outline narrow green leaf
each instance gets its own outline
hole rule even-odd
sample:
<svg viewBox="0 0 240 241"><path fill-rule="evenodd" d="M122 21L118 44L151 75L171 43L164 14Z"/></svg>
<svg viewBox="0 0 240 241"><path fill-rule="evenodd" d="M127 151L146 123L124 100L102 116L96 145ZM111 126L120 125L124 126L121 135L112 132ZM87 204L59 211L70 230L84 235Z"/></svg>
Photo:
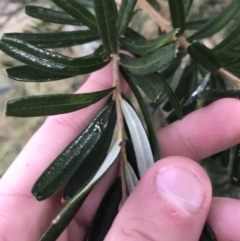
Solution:
<svg viewBox="0 0 240 241"><path fill-rule="evenodd" d="M203 79L201 83L200 83L196 89L186 101L184 104L186 106L191 105L198 97L206 88L211 78L211 73L208 73Z"/></svg>
<svg viewBox="0 0 240 241"><path fill-rule="evenodd" d="M213 48L214 53L220 53L229 50L231 50L238 46L240 42L240 25L237 25L237 27L221 42Z"/></svg>
<svg viewBox="0 0 240 241"><path fill-rule="evenodd" d="M34 6L25 6L25 13L30 16L34 18L42 20L46 22L49 22L57 24L70 25L82 26L83 25L82 22L81 22L77 20L67 13L66 12L58 11L42 7Z"/></svg>
<svg viewBox="0 0 240 241"><path fill-rule="evenodd" d="M181 104L185 102L191 95L193 93L197 86L198 78L198 68L196 63L194 62L193 62L189 65L185 67L187 68L184 69L178 84L176 89L174 92L178 99ZM164 106L163 109L166 111L171 111L172 107L172 106L169 100L168 100Z"/></svg>
<svg viewBox="0 0 240 241"><path fill-rule="evenodd" d="M137 2L137 0L122 0L120 7L119 13L117 21L117 31L119 35L124 34L132 17L133 12Z"/></svg>
<svg viewBox="0 0 240 241"><path fill-rule="evenodd" d="M118 49L117 42L117 29L116 25L115 6L115 1L113 0L94 0L95 11L96 15L98 28L103 44L109 53L117 53Z"/></svg>
<svg viewBox="0 0 240 241"><path fill-rule="evenodd" d="M155 74L158 79L159 77L159 81L162 81L164 87L164 91L165 91L169 99L169 100L174 108L179 119L182 119L183 116L181 107L176 95L175 94L172 90L168 83L167 82L160 74L157 73Z"/></svg>
<svg viewBox="0 0 240 241"><path fill-rule="evenodd" d="M212 50L209 49L204 45L199 42L195 41L193 41L191 45L189 45L188 49L187 49L191 57L202 66L210 71L214 71L218 70L221 66L221 65Z"/></svg>
<svg viewBox="0 0 240 241"><path fill-rule="evenodd" d="M86 107L90 105L95 103L112 92L113 88L105 90L96 92L81 94L65 94L45 95L25 97L8 101L7 103L6 116L27 117L43 116L61 114L75 111Z"/></svg>
<svg viewBox="0 0 240 241"><path fill-rule="evenodd" d="M208 23L212 21L213 18L209 18L205 19L198 19L193 21L187 22L185 24L185 28L191 30L200 30L204 28Z"/></svg>
<svg viewBox="0 0 240 241"><path fill-rule="evenodd" d="M240 145L239 143L236 147L236 151L234 157L232 165L231 176L231 182L232 186L236 187L240 187L240 158L239 153L240 149Z"/></svg>
<svg viewBox="0 0 240 241"><path fill-rule="evenodd" d="M8 40L6 39L19 39L25 42L27 42L36 46L40 48L50 48L69 47L79 45L93 41L99 39L99 34L94 31L90 30L82 30L80 31L70 31L66 32L50 33L8 33L3 35L2 40L4 42Z"/></svg>
<svg viewBox="0 0 240 241"><path fill-rule="evenodd" d="M167 78L166 78L160 73L163 78L166 79L167 82L170 88L174 91L175 91L178 85L181 75L182 71L180 66L177 67L177 68L173 70L172 74ZM152 111L154 112L162 103L166 101L168 97L165 91L163 91L163 92L160 97L160 98L156 100L157 101L151 103L151 107L154 109ZM173 108L171 103L170 102L171 108L171 109ZM155 78L160 78L156 76Z"/></svg>
<svg viewBox="0 0 240 241"><path fill-rule="evenodd" d="M126 38L128 38L138 40L145 40L146 38L142 36L142 35L130 28L127 28L126 32L124 34Z"/></svg>
<svg viewBox="0 0 240 241"><path fill-rule="evenodd" d="M91 29L96 30L97 30L97 25L95 16L86 8L82 5L74 0L50 0L53 2L62 9L69 14L74 18L87 26Z"/></svg>
<svg viewBox="0 0 240 241"><path fill-rule="evenodd" d="M200 39L202 39L211 36L219 31L227 25L233 18L239 10L240 8L240 1L238 0L232 0L230 4L219 14L209 23L202 29L191 36L190 35L189 40Z"/></svg>
<svg viewBox="0 0 240 241"><path fill-rule="evenodd" d="M231 198L240 199L240 195L239 188L240 187L232 186L230 179L231 181L231 177L230 175L231 171L229 169L222 167L221 161L218 159L214 160L211 158L206 158L206 159L200 161L201 164L207 172L211 180L212 187L213 191L213 197L227 197ZM233 149L232 155L234 156L230 156L230 165L232 164L234 157L235 153ZM236 150L235 146L234 149Z"/></svg>
<svg viewBox="0 0 240 241"><path fill-rule="evenodd" d="M136 157L140 176L141 178L146 171L154 162L152 153L149 141L147 135L143 126L139 118L133 108L123 99L122 98L121 103L122 111L130 133L133 144Z"/></svg>
<svg viewBox="0 0 240 241"><path fill-rule="evenodd" d="M44 71L71 76L82 74L90 73L105 66L109 61L109 56L97 57L93 55L77 58L72 58L36 47L36 46L26 43L21 40L13 39L5 39L0 42L0 49L7 54L12 57L26 64Z"/></svg>
<svg viewBox="0 0 240 241"><path fill-rule="evenodd" d="M134 189L137 185L138 183L138 179L132 167L128 161L125 161L124 164L124 170L126 182L127 187L128 191L128 194L130 194Z"/></svg>
<svg viewBox="0 0 240 241"><path fill-rule="evenodd" d="M85 241L103 241L111 226L118 212L121 199L122 195L121 188L121 179L118 177L108 190L100 204L95 214L92 222L88 231L88 233L85 239Z"/></svg>
<svg viewBox="0 0 240 241"><path fill-rule="evenodd" d="M147 0L147 1L156 11L160 12L161 8L161 7L158 0Z"/></svg>
<svg viewBox="0 0 240 241"><path fill-rule="evenodd" d="M100 138L105 128L106 128L111 115L114 108L112 107L114 106L112 102L110 102L94 119L69 145L50 165L38 179L35 183L32 190L32 194L39 200L43 200L49 197L59 190L63 186L67 183L74 174L82 164L84 160L91 152L91 151Z"/></svg>
<svg viewBox="0 0 240 241"><path fill-rule="evenodd" d="M181 30L177 33L180 35L185 32L185 11L184 7L183 0L168 0L169 7L172 23L173 27L176 28L180 29Z"/></svg>
<svg viewBox="0 0 240 241"><path fill-rule="evenodd" d="M120 145L122 141L122 139L117 139L117 140L113 146L110 150L107 156L102 165L91 181L89 183L82 191L75 195L73 199L66 205L58 215L52 222L52 224L41 238L40 241L52 241L57 239L71 221L72 220L86 198L89 193L95 185L102 177L111 166L114 162L119 154L121 148Z"/></svg>
<svg viewBox="0 0 240 241"><path fill-rule="evenodd" d="M193 1L194 0L183 0L184 5L184 9L185 17L186 18L192 5Z"/></svg>
<svg viewBox="0 0 240 241"><path fill-rule="evenodd" d="M132 74L126 69L127 70L123 70L123 72L128 72L124 74L138 85L149 98L154 102L157 100L162 93L163 91L163 85L161 81L160 82L158 77L157 79L154 74L139 76Z"/></svg>
<svg viewBox="0 0 240 241"><path fill-rule="evenodd" d="M137 100L142 112L146 125L148 133L149 139L154 159L154 161L155 161L159 160L161 156L160 153L159 145L155 130L151 119L149 113L148 113L146 105L139 91L132 78L132 74L128 71L125 69L121 67L120 70L124 78L130 87L134 94ZM157 81L160 83L162 82ZM130 157L129 160L130 162Z"/></svg>
<svg viewBox="0 0 240 241"><path fill-rule="evenodd" d="M39 69L37 69L27 65L21 65L23 66L19 66L6 69L6 71L8 75L9 78L12 79L19 81L28 82L46 82L60 80L72 77L74 76L61 75L61 74L46 72Z"/></svg>
<svg viewBox="0 0 240 241"><path fill-rule="evenodd" d="M211 81L210 79L209 85L211 89L226 89L226 85L224 81L220 76L212 74L211 77Z"/></svg>
<svg viewBox="0 0 240 241"><path fill-rule="evenodd" d="M76 2L86 7L90 8L94 8L94 5L93 0L76 0Z"/></svg>
<svg viewBox="0 0 240 241"><path fill-rule="evenodd" d="M129 70L132 74L139 75L147 75L155 72L162 68L168 64L175 58L176 52L176 44L170 44L160 48L146 56L139 58L132 58L126 55L121 54L120 56L121 56L120 64Z"/></svg>
<svg viewBox="0 0 240 241"><path fill-rule="evenodd" d="M66 200L71 200L75 194L83 189L89 182L91 180L102 164L107 155L108 150L112 139L114 130L116 123L116 111L114 110L110 117L109 121L107 126L103 132L99 140L94 147L89 155L85 159L80 167L70 180L68 183L66 188L64 194L63 198Z"/></svg>
<svg viewBox="0 0 240 241"><path fill-rule="evenodd" d="M198 98L197 106L198 108L206 106L212 103L217 100L224 98L233 98L240 99L240 90L228 90L220 89L216 89L214 90L207 90L202 93Z"/></svg>
<svg viewBox="0 0 240 241"><path fill-rule="evenodd" d="M228 66L233 66L231 65L239 64L240 54L240 50L236 49L234 50L226 50L223 52L217 52L216 54L219 60L220 59L224 64L223 66L226 68Z"/></svg>
<svg viewBox="0 0 240 241"><path fill-rule="evenodd" d="M166 79L169 79L173 74L176 70L177 69L178 69L181 63L183 58L186 56L187 52L185 50L184 52L180 51L181 52L178 52L176 57L171 63L164 67L159 71L162 76Z"/></svg>
<svg viewBox="0 0 240 241"><path fill-rule="evenodd" d="M142 56L155 51L156 50L161 47L173 40L173 38L177 33L179 30L180 29L176 29L166 34L164 34L155 39L149 40L138 40L126 38L122 38L121 37L120 42L123 48L131 52L139 55Z"/></svg>
<svg viewBox="0 0 240 241"><path fill-rule="evenodd" d="M212 229L208 223L206 222L202 231L201 237L200 237L199 241L217 241L217 239Z"/></svg>

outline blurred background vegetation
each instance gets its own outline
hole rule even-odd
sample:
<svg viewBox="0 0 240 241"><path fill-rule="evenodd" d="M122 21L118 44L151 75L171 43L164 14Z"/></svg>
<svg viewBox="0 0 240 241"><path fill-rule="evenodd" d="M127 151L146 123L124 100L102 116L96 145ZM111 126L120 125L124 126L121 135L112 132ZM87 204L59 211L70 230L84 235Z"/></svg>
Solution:
<svg viewBox="0 0 240 241"><path fill-rule="evenodd" d="M83 76L69 79L62 81L57 86L54 82L46 83L26 83L14 81L8 78L4 70L5 68L21 64L15 60L0 52L0 134L0 178L33 134L39 127L43 123L45 118L21 118L5 117L5 104L7 100L25 96L58 93L73 93L81 84L85 80L87 76ZM0 36L6 32L24 32L28 31L35 32L51 32L63 30L73 30L72 26L63 26L55 24L43 23L42 21L31 18L24 14L24 6L27 4L56 8L49 0L37 1L39 0L0 0ZM208 17L220 12L232 0L194 0L193 7L190 12L189 17L191 20ZM150 39L156 37L158 30L157 26L141 11L138 11L132 23L132 27L143 35ZM61 53L71 56L83 56L93 51L98 45L94 42L87 44L80 48L79 47L57 50ZM212 43L220 42L222 32L212 38ZM79 29L80 27L73 27Z"/></svg>

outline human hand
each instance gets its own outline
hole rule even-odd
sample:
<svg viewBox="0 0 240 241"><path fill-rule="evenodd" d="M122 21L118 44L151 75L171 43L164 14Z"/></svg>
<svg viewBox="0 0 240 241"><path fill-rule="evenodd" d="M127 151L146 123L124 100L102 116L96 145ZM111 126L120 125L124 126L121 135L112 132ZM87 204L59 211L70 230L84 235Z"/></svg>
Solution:
<svg viewBox="0 0 240 241"><path fill-rule="evenodd" d="M206 218L215 232L219 241L239 241L240 201L226 198L211 198L211 187L209 179L205 172L194 160L199 160L232 146L240 142L240 136L238 132L240 125L238 120L240 116L240 106L239 101L232 99L226 99L218 101L187 116L182 120L174 123L160 130L158 134L163 159L155 164L147 172L121 209L114 223L105 240L162 240L171 241L184 240L188 241L198 240ZM48 227L52 220L64 206L60 201L62 194L61 192L46 200L39 202L31 195L30 191L35 181L45 169L71 141L91 120L103 106L104 100L91 106L73 113L49 117L43 125L35 134L18 157L14 162L0 181L0 240L7 241L17 240L22 241L37 241ZM103 195L117 174L117 162L97 185L86 200L77 215L57 241L76 241L83 240L90 222ZM80 92L90 92L108 88L112 86L111 71L111 64L107 67L92 74L90 78L81 88ZM127 86L123 82L122 89L127 91Z"/></svg>

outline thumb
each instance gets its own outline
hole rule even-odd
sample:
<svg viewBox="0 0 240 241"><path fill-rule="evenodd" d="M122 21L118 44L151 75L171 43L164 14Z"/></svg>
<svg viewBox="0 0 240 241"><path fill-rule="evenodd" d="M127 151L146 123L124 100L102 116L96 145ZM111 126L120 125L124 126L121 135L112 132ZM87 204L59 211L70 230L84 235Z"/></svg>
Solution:
<svg viewBox="0 0 240 241"><path fill-rule="evenodd" d="M211 187L209 179L206 173L200 165L189 159L182 157L169 157L163 159L150 168L141 180L122 208L115 220L108 234L104 240L107 241L137 240L141 241L145 240L154 241L164 240L165 241L177 241L181 240L190 241L198 241L206 219L210 205L211 199Z"/></svg>

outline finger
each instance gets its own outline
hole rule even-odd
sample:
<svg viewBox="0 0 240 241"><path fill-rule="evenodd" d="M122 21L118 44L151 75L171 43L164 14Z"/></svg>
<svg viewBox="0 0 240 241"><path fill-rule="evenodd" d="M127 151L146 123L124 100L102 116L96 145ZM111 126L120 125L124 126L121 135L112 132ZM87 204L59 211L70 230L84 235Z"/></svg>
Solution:
<svg viewBox="0 0 240 241"><path fill-rule="evenodd" d="M228 240L235 241L239 241L240 237L240 231L239 227L240 219L240 201L228 198L213 198L208 218L208 221L215 233L218 241L224 241Z"/></svg>
<svg viewBox="0 0 240 241"><path fill-rule="evenodd" d="M17 158L2 178L0 182L0 206L4 208L0 208L1 223L0 232L2 236L6 237L10 240L16 240L20 235L23 240L29 240L30 235L32 240L38 240L42 234L50 224L50 222L62 208L63 206L60 202L60 196L58 195L41 202L36 201L31 194L32 187L36 180L46 168L64 149L84 128L90 122L103 106L107 98L87 108L71 113L47 118L42 127L37 131ZM79 92L91 92L104 89L111 87L113 82L112 75L112 64L108 64L104 69L97 71L91 75L87 82L83 85ZM105 183L106 186L102 186L102 192L97 191L98 197L94 197L96 201L95 206L102 196L110 183ZM122 89L124 90L128 89L127 85L123 82ZM71 226L78 225L74 219ZM28 230L22 229L28 224ZM63 236L68 234L65 232ZM34 229L34 235L32 233Z"/></svg>
<svg viewBox="0 0 240 241"><path fill-rule="evenodd" d="M209 179L204 170L195 162L183 157L168 157L158 162L152 167L147 172L141 180L120 211L113 224L110 231L104 241L140 240L157 241L161 240L174 241L182 240L189 241L198 241L209 210L211 198L211 187Z"/></svg>
<svg viewBox="0 0 240 241"><path fill-rule="evenodd" d="M100 110L103 106L106 100L106 99L100 101L93 105L75 112L56 116L49 117L39 130L34 135L14 162L3 177L1 183L2 193L5 189L9 193L10 182L13 187L18 187L21 192L25 194L30 195L31 188L36 179L45 169L64 149L89 123ZM81 88L78 92L90 92L102 90L111 87L113 82L112 77L112 64L110 64L103 69L92 74L86 83ZM127 89L125 82L122 89Z"/></svg>
<svg viewBox="0 0 240 241"><path fill-rule="evenodd" d="M240 121L239 123L240 115L240 104L239 100L228 98L230 99L224 99L217 101L210 105L193 112L185 117L181 121L177 121L162 129L158 132L159 142L163 157L174 155L184 156L196 160L200 160L215 153L219 152L239 143L240 141Z"/></svg>

